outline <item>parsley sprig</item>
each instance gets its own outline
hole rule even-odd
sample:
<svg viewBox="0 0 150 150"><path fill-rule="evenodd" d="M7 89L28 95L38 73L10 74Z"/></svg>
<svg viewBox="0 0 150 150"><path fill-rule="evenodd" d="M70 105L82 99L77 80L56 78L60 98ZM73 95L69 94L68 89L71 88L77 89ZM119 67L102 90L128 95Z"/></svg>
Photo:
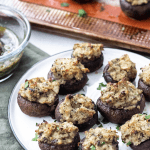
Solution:
<svg viewBox="0 0 150 150"><path fill-rule="evenodd" d="M102 87L106 87L106 84L102 84L104 83L102 82L100 83L99 84L99 88L98 86L97 90L101 90Z"/></svg>
<svg viewBox="0 0 150 150"><path fill-rule="evenodd" d="M62 4L61 2L61 7L69 7L69 4L64 2Z"/></svg>
<svg viewBox="0 0 150 150"><path fill-rule="evenodd" d="M38 137L38 135L39 134L35 133L35 137L31 140L33 141L37 141Z"/></svg>
<svg viewBox="0 0 150 150"><path fill-rule="evenodd" d="M24 86L25 90L29 85L28 81L25 82L25 88Z"/></svg>
<svg viewBox="0 0 150 150"><path fill-rule="evenodd" d="M150 119L150 115L148 115L144 117L146 118L144 119Z"/></svg>
<svg viewBox="0 0 150 150"><path fill-rule="evenodd" d="M130 140L127 144L129 146L131 144Z"/></svg>
<svg viewBox="0 0 150 150"><path fill-rule="evenodd" d="M87 14L84 9L79 9L78 12L79 17L85 17Z"/></svg>
<svg viewBox="0 0 150 150"><path fill-rule="evenodd" d="M116 129L119 131L120 129L120 125L117 125Z"/></svg>
<svg viewBox="0 0 150 150"><path fill-rule="evenodd" d="M89 149L93 150L96 150L95 146L93 145L89 147L91 148Z"/></svg>

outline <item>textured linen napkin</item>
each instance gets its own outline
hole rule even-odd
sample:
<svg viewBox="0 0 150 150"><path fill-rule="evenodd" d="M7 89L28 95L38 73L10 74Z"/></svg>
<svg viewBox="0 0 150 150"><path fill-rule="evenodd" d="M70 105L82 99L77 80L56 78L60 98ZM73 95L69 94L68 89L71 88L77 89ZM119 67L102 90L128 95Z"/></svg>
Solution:
<svg viewBox="0 0 150 150"><path fill-rule="evenodd" d="M0 150L22 150L23 148L19 145L12 132L9 125L8 118L8 114L7 116L8 111L8 107L9 99L11 93L15 85L24 73L36 63L41 60L49 56L48 54L42 51L36 47L31 44L27 44L29 45L25 48L25 51L18 67L14 74L8 79L0 84Z"/></svg>

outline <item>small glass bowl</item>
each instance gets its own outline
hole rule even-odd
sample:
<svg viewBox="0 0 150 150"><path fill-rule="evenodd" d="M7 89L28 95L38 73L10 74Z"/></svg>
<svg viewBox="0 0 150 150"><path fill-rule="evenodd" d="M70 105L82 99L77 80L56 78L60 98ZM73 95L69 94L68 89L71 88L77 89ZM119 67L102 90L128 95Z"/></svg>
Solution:
<svg viewBox="0 0 150 150"><path fill-rule="evenodd" d="M19 46L16 49L9 53L5 55L0 56L0 82L1 82L9 78L13 73L19 64L19 63L24 52L24 49L27 45L30 38L31 32L31 27L29 22L26 18L22 13L7 6L1 5L0 6L0 26L12 31L17 37L19 42Z"/></svg>

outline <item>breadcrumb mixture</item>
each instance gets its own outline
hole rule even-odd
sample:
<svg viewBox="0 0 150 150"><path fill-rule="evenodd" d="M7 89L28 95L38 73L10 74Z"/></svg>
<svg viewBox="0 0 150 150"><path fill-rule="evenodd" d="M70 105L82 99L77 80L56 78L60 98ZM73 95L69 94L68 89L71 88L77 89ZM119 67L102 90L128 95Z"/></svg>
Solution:
<svg viewBox="0 0 150 150"><path fill-rule="evenodd" d="M114 59L108 62L109 66L109 67L108 71L113 79L114 80L119 81L124 78L126 78L126 80L129 80L131 78L135 78L137 73L136 66L135 68L135 63L132 62L127 54L123 55L122 57Z"/></svg>
<svg viewBox="0 0 150 150"><path fill-rule="evenodd" d="M24 98L30 101L37 102L43 104L53 105L57 94L58 94L60 86L59 82L57 81L52 81L46 80L42 77L33 78L29 80L26 80L26 82L21 84L20 91L19 89L19 94ZM26 86L27 83L27 88Z"/></svg>
<svg viewBox="0 0 150 150"><path fill-rule="evenodd" d="M135 145L136 145L136 146L145 141L149 139L150 139L150 119L146 119L144 113L143 115L141 114L137 114L133 116L132 116L131 120L128 121L123 125L121 127L122 140L126 143L130 142Z"/></svg>
<svg viewBox="0 0 150 150"><path fill-rule="evenodd" d="M84 149L85 150L90 150L92 145L95 147L95 150L116 150L116 146L117 140L119 137L116 133L118 133L114 130L101 128L98 127L94 129L92 127L89 131L85 131L85 139L82 145Z"/></svg>
<svg viewBox="0 0 150 150"><path fill-rule="evenodd" d="M150 1L148 0L126 0L126 1L131 3L133 5L139 5L146 4Z"/></svg>
<svg viewBox="0 0 150 150"><path fill-rule="evenodd" d="M54 123L49 123L45 121L46 122L44 122L39 125L39 129L35 131L39 134L37 135L42 135L37 139L40 143L41 142L49 144L59 144L57 145L63 144L67 144L72 143L72 140L73 142L75 136L76 136L78 132L78 128L71 123L66 122L62 123L58 123L52 122Z"/></svg>
<svg viewBox="0 0 150 150"><path fill-rule="evenodd" d="M93 60L96 58L100 57L101 53L103 49L103 44L99 44L83 43L76 43L78 44L74 44L73 51L73 55L75 58L79 58L84 61L84 59Z"/></svg>
<svg viewBox="0 0 150 150"><path fill-rule="evenodd" d="M140 109L140 106L136 104L140 101L141 101L141 96L142 90L138 89L130 82L124 79L116 83L108 83L106 89L102 91L101 92L101 97L100 97L102 102L108 105L113 108L121 109L125 109L128 110L132 109L136 107L139 109Z"/></svg>
<svg viewBox="0 0 150 150"><path fill-rule="evenodd" d="M75 124L82 124L86 122L93 117L93 115L97 112L94 109L94 105L93 101L89 98L80 94L77 94L73 96L71 95L67 95L65 98L64 102L61 103L59 109L60 114L61 112L62 119L59 121L63 122L65 121L69 122L73 122Z"/></svg>
<svg viewBox="0 0 150 150"><path fill-rule="evenodd" d="M89 72L88 68L85 68L84 65L81 64L77 59L78 58L59 58L61 59L56 59L51 69L51 71L54 75L55 78L60 80L60 84L65 84L66 79L67 80L70 80L74 78L77 80L81 80L83 78L83 74Z"/></svg>
<svg viewBox="0 0 150 150"><path fill-rule="evenodd" d="M150 85L150 63L149 66L146 66L142 68L141 67L142 73L139 74L140 79L142 79L142 80L146 85Z"/></svg>

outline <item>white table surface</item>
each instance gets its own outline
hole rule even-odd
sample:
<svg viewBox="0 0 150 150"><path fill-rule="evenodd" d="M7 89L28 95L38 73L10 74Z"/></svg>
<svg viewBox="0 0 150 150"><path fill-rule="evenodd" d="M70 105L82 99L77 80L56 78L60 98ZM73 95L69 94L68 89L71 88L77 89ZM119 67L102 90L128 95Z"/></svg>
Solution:
<svg viewBox="0 0 150 150"><path fill-rule="evenodd" d="M33 29L31 34L30 43L34 45L42 50L47 53L51 55L64 51L72 49L74 44L76 43L80 43L85 41L83 41L67 37L64 34L64 36L57 34L57 35L53 33L48 33L41 31Z"/></svg>

